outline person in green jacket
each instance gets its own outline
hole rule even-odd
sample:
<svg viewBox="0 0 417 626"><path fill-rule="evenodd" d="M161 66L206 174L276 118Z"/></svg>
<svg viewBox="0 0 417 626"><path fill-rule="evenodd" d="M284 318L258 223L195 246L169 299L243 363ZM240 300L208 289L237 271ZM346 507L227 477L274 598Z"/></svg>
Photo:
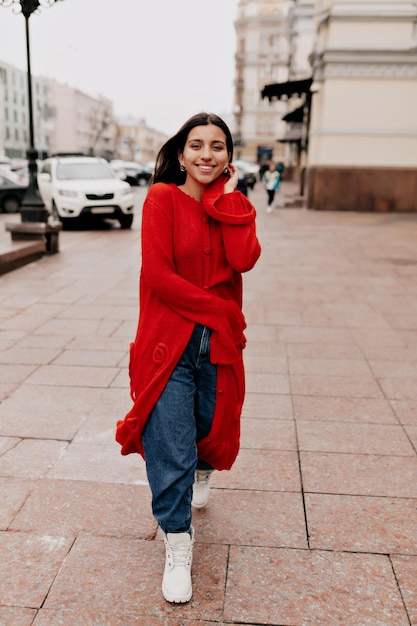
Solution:
<svg viewBox="0 0 417 626"><path fill-rule="evenodd" d="M268 197L267 210L268 213L272 212L272 206L275 196L276 191L280 188L280 174L277 170L275 163L272 160L269 165L269 169L265 171L265 172L262 178L262 181L267 192Z"/></svg>

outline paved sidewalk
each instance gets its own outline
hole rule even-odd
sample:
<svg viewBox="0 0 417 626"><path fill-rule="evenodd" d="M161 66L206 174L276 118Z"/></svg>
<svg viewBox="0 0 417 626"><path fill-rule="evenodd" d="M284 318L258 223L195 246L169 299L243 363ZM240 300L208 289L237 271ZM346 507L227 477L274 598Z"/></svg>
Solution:
<svg viewBox="0 0 417 626"><path fill-rule="evenodd" d="M281 208L266 214L266 194L259 183L250 197L258 208L258 231L264 251L256 268L245 277L247 395L243 412L241 452L232 471L214 474L212 495L207 509L195 512L196 543L193 573L194 597L188 605L170 605L162 599L160 588L164 561L163 541L150 512L150 498L143 463L138 456L122 457L114 440L114 423L130 409L127 373L128 347L136 329L139 256L139 214L132 230L62 232L59 253L0 277L0 626L192 626L238 624L286 626L407 626L417 621L417 215L330 213Z"/></svg>

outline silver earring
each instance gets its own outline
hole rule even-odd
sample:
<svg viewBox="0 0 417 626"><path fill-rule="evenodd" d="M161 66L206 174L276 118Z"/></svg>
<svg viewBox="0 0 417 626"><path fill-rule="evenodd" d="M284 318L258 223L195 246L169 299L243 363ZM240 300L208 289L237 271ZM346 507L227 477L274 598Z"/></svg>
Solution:
<svg viewBox="0 0 417 626"><path fill-rule="evenodd" d="M229 171L228 173L228 169L226 166L223 171L224 176L225 175L228 175Z"/></svg>
<svg viewBox="0 0 417 626"><path fill-rule="evenodd" d="M186 170L185 166L181 164L180 166L180 170L181 172L185 172Z"/></svg>

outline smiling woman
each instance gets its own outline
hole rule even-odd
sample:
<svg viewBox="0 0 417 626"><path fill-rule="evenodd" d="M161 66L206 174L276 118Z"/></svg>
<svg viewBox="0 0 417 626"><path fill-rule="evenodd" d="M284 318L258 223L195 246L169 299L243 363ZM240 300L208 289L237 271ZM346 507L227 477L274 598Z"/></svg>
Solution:
<svg viewBox="0 0 417 626"><path fill-rule="evenodd" d="M200 113L192 117L162 147L157 157L155 171L142 211L142 264L140 276L140 313L135 340L131 343L129 368L132 409L117 425L116 438L122 447L122 454L139 453L144 457L152 496L153 513L164 534L166 549L166 561L161 591L168 602L188 602L192 597L191 570L194 535L191 506L204 509L208 501L210 490L209 481L213 471L231 469L239 449L240 417L244 396L244 374L242 353L245 343L244 331L246 324L242 309L242 273L251 270L261 252L255 229L255 209L246 197L237 190L238 174L232 162L233 144L230 130L222 119L214 114Z"/></svg>

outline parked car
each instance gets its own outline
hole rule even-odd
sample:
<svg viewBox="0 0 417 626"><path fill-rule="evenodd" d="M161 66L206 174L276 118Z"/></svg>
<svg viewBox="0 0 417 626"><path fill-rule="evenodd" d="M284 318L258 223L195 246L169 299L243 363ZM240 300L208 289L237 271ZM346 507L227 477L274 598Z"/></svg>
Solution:
<svg viewBox="0 0 417 626"><path fill-rule="evenodd" d="M117 173L122 175L124 180L132 186L142 186L147 185L151 177L151 170L146 166L136 162L128 162L121 160L114 160L109 163Z"/></svg>
<svg viewBox="0 0 417 626"><path fill-rule="evenodd" d="M234 163L238 171L239 182L247 188L253 189L257 181L256 175L235 162Z"/></svg>
<svg viewBox="0 0 417 626"><path fill-rule="evenodd" d="M27 182L23 182L16 174L6 167L0 167L0 206L2 211L6 213L14 213L19 212L22 202L28 186Z"/></svg>
<svg viewBox="0 0 417 626"><path fill-rule="evenodd" d="M104 159L97 157L71 156L55 156L43 160L38 170L38 187L46 208L65 224L87 217L97 219L110 218L118 220L122 228L130 228L133 222L134 198L130 185L119 177Z"/></svg>

